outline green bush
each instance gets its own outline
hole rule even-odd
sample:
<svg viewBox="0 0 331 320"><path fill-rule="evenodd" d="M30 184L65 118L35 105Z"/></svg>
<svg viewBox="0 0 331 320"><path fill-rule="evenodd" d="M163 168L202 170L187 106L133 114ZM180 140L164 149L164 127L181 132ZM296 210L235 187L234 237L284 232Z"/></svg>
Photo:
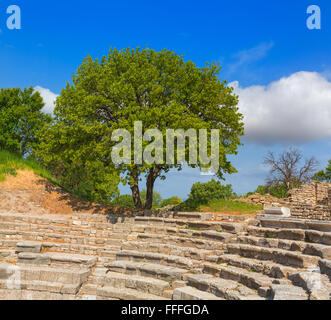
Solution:
<svg viewBox="0 0 331 320"><path fill-rule="evenodd" d="M280 198L286 198L288 194L287 195L287 190L285 186L283 184L279 184L277 185L269 186L259 185L255 192L254 193L258 193L262 195L269 194L275 197ZM251 194L253 193L249 193L248 192L247 196Z"/></svg>
<svg viewBox="0 0 331 320"><path fill-rule="evenodd" d="M181 198L177 197L178 196L174 196L167 199L164 199L161 203L161 207L170 206L172 206L170 205L176 206L182 203L182 202Z"/></svg>
<svg viewBox="0 0 331 320"><path fill-rule="evenodd" d="M192 185L191 191L187 200L180 205L181 210L193 210L197 208L202 205L207 205L210 201L214 200L227 199L233 198L235 195L232 190L232 186L228 184L227 186L222 185L220 181L217 181L213 179L206 183L201 183L199 182Z"/></svg>
<svg viewBox="0 0 331 320"><path fill-rule="evenodd" d="M159 208L161 206L162 198L160 193L155 191L153 193L152 209ZM144 208L146 201L146 196L147 192L144 188L140 193L140 195L143 206Z"/></svg>
<svg viewBox="0 0 331 320"><path fill-rule="evenodd" d="M314 174L312 178L315 181L326 182L330 182L331 184L331 158L328 162L328 165L325 170L322 170Z"/></svg>
<svg viewBox="0 0 331 320"><path fill-rule="evenodd" d="M132 195L124 194L126 195L120 195L112 201L112 205L122 207L134 208L134 204L133 200Z"/></svg>
<svg viewBox="0 0 331 320"><path fill-rule="evenodd" d="M120 195L114 199L111 203L112 205L122 207L126 207L133 208L134 206L132 195L126 194L122 195ZM153 192L153 209L160 207L162 200L161 194L157 192ZM144 206L146 199L146 190L142 190L140 193L141 199Z"/></svg>
<svg viewBox="0 0 331 320"><path fill-rule="evenodd" d="M200 205L203 204L208 204L209 201L213 200L217 200L227 198L232 198L233 194L232 186L230 185L223 186L220 181L217 181L213 179L206 183L200 183L200 182L193 184L189 197L194 202Z"/></svg>

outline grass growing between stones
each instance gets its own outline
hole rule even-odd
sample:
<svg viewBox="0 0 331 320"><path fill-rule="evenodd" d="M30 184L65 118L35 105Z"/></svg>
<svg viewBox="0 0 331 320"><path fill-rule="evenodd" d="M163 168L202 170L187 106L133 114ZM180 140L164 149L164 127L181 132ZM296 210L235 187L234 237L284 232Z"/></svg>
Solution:
<svg viewBox="0 0 331 320"><path fill-rule="evenodd" d="M190 230L197 231L201 231L201 229L196 227L194 227L186 226L185 229Z"/></svg>
<svg viewBox="0 0 331 320"><path fill-rule="evenodd" d="M202 206L200 207L200 211L205 212L220 212L227 213L248 214L256 214L258 211L263 210L263 206L258 206L246 203L237 202L232 200L226 200L223 199L219 200L214 200L210 202L207 206Z"/></svg>

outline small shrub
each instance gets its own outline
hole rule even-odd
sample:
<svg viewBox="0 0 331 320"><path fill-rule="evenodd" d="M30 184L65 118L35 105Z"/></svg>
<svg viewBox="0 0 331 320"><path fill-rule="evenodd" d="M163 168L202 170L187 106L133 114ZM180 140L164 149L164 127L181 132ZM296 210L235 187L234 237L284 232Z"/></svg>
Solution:
<svg viewBox="0 0 331 320"><path fill-rule="evenodd" d="M176 206L181 204L182 202L181 198L177 197L178 196L174 196L167 199L164 199L161 203L161 207L170 206Z"/></svg>
<svg viewBox="0 0 331 320"><path fill-rule="evenodd" d="M125 195L120 195L116 198L113 200L111 204L115 206L124 207L133 208L134 206L134 204L132 196L127 194L123 194Z"/></svg>

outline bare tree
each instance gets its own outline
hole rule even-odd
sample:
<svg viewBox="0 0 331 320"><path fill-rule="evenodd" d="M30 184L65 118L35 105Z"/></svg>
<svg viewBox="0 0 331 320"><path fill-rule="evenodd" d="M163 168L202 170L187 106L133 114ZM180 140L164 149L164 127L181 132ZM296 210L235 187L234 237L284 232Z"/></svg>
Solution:
<svg viewBox="0 0 331 320"><path fill-rule="evenodd" d="M313 156L309 159L305 159L300 167L303 157L299 150L294 148L290 148L290 149L281 153L277 159L273 152L269 152L265 159L263 163L270 166L270 174L267 180L267 184L271 186L272 185L283 184L288 191L298 184L307 183L311 181L312 175L318 166L318 162Z"/></svg>

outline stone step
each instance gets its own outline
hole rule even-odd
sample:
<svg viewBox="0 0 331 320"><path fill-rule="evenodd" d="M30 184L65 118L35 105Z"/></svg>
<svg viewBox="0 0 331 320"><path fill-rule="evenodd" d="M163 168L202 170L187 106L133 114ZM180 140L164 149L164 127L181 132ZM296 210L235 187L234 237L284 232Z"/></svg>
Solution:
<svg viewBox="0 0 331 320"><path fill-rule="evenodd" d="M169 299L155 295L147 293L144 293L140 291L134 289L124 288L120 288L109 286L108 285L97 289L96 295L99 296L106 298L118 299L123 300L169 300Z"/></svg>
<svg viewBox="0 0 331 320"><path fill-rule="evenodd" d="M17 240L8 240L0 239L0 248L16 249L17 244Z"/></svg>
<svg viewBox="0 0 331 320"><path fill-rule="evenodd" d="M18 241L16 245L16 249L17 253L23 252L40 253L42 249L42 243L40 242Z"/></svg>
<svg viewBox="0 0 331 320"><path fill-rule="evenodd" d="M169 244L187 248L192 248L208 250L224 250L226 242L215 241L198 238L192 238L188 236L178 236L170 235L166 236L157 234L137 233L136 235L132 235L132 240L135 241L135 240L144 241L148 243L165 243L165 242Z"/></svg>
<svg viewBox="0 0 331 320"><path fill-rule="evenodd" d="M197 249L198 248L185 247L178 245L174 245L166 243L155 243L140 241L128 241L123 243L121 249L124 250L145 251L164 254L172 255L181 256L192 259L199 260L205 260L207 256L212 255L210 254L215 254L215 250Z"/></svg>
<svg viewBox="0 0 331 320"><path fill-rule="evenodd" d="M270 288L270 299L273 300L308 300L308 295L305 290L301 288L296 286L286 285L273 284Z"/></svg>
<svg viewBox="0 0 331 320"><path fill-rule="evenodd" d="M69 234L73 236L100 238L116 237L116 234L121 233L130 233L131 231L132 225L122 224L115 225L111 225L111 228L104 227L104 229L96 229L89 227L70 227L60 226L49 224L44 225L38 224L32 224L20 222L2 222L0 225L0 230L7 230L33 232L38 232L48 234Z"/></svg>
<svg viewBox="0 0 331 320"><path fill-rule="evenodd" d="M280 280L270 278L259 273L251 272L244 269L231 266L219 265L221 264L203 263L203 273L210 274L226 280L230 280L235 281L251 289L256 290L256 294L257 294L263 297L267 297L269 290L270 285L274 282L279 283Z"/></svg>
<svg viewBox="0 0 331 320"><path fill-rule="evenodd" d="M183 275L189 272L188 270L180 268L176 268L168 266L164 266L156 264L138 262L126 261L115 261L107 263L105 266L108 270L112 272L116 272L125 274L136 275L155 278L158 279L172 281L179 280L183 280Z"/></svg>
<svg viewBox="0 0 331 320"><path fill-rule="evenodd" d="M302 268L313 266L315 266L318 264L319 258L314 256L306 255L292 251L274 248L258 247L253 245L241 244L227 244L227 253L239 255L239 256L261 260L266 260L270 261L287 266Z"/></svg>
<svg viewBox="0 0 331 320"><path fill-rule="evenodd" d="M122 274L113 272L104 272L104 275L98 274L94 283L104 286L110 286L116 288L125 288L134 289L141 292L146 293L153 294L159 296L169 297L169 293L172 289L171 285L166 281L152 278L133 275Z"/></svg>
<svg viewBox="0 0 331 320"><path fill-rule="evenodd" d="M186 219L190 221L193 220L193 221L200 220L202 221L211 220L214 218L214 214L213 213L195 212L174 212L173 214L173 218L178 219Z"/></svg>
<svg viewBox="0 0 331 320"><path fill-rule="evenodd" d="M237 222L242 222L250 219L255 218L255 214L249 214L251 215L243 214L239 215L229 214L223 214L225 213L220 214L209 212L180 212L168 211L168 212L146 213L142 216L149 217L147 216L157 217L177 219L194 221L199 220L205 221L208 220L218 221Z"/></svg>
<svg viewBox="0 0 331 320"><path fill-rule="evenodd" d="M117 245L120 240L127 240L128 235L119 233L113 234L108 238L101 238L85 236L73 236L69 234L50 233L44 232L32 232L28 231L0 230L0 239L3 240L31 241L48 242L52 242L65 243L87 245L97 246L112 245Z"/></svg>
<svg viewBox="0 0 331 320"><path fill-rule="evenodd" d="M53 252L43 253L22 252L18 254L18 259L17 263L20 264L46 265L53 266L60 266L65 265L69 267L90 268L95 265L97 261L97 257L70 254Z"/></svg>
<svg viewBox="0 0 331 320"><path fill-rule="evenodd" d="M149 252L134 251L126 250L120 250L116 256L117 260L122 260L138 262L154 263L162 265L183 268L190 270L200 265L200 261L187 258L184 257L165 254Z"/></svg>
<svg viewBox="0 0 331 320"><path fill-rule="evenodd" d="M91 255L103 257L115 256L116 252L121 249L121 245L112 245L98 246L64 243L44 242L43 245L44 252L59 252L77 254L87 255Z"/></svg>
<svg viewBox="0 0 331 320"><path fill-rule="evenodd" d="M320 269L318 267L315 269L310 269L292 275L290 278L293 284L297 286L302 287L309 295L311 300L327 300L331 299L331 284L330 280L327 275L320 273Z"/></svg>
<svg viewBox="0 0 331 320"><path fill-rule="evenodd" d="M331 260L324 259L319 261L319 265L321 272L322 273L328 275L330 278L331 280Z"/></svg>
<svg viewBox="0 0 331 320"><path fill-rule="evenodd" d="M57 252L73 254L90 255L104 257L115 257L117 252L121 249L122 240L117 241L111 241L117 244L115 245L94 245L74 244L62 242L54 242L46 241L32 242L34 243L38 243L42 245L42 249L44 253L47 252ZM9 248L9 250L14 250L13 253L14 255L17 243L22 242L21 240L0 240L0 248ZM23 242L29 242L28 240ZM30 249L27 249L28 253Z"/></svg>
<svg viewBox="0 0 331 320"><path fill-rule="evenodd" d="M302 241L289 240L285 239L263 238L251 236L238 236L238 241L243 244L246 244L270 248L277 248L292 251L301 252L304 254L309 255L318 256L322 258L331 258L331 246L313 243L309 243Z"/></svg>
<svg viewBox="0 0 331 320"><path fill-rule="evenodd" d="M59 242L44 242L40 241L38 242L31 242L33 243L40 244L44 253L49 251L54 252L59 252L76 254L89 255L97 255L101 257L115 256L117 251L121 250L122 240L119 240L116 245L103 245L105 246L99 245L98 246L88 245L74 244ZM0 249L3 248L16 251L17 244L22 241L13 240L0 240ZM26 250L26 252L30 252L29 246ZM24 242L30 242L28 241L23 241Z"/></svg>
<svg viewBox="0 0 331 320"><path fill-rule="evenodd" d="M50 225L66 227L85 227L87 228L104 230L108 228L112 231L112 226L117 223L130 224L134 223L135 215L128 216L119 214L110 215L96 214L74 215L76 214L70 216L66 215L60 215L44 214L46 215L15 214L9 213L11 214L0 213L0 222L23 222L26 224L30 223L34 224L45 225Z"/></svg>
<svg viewBox="0 0 331 320"><path fill-rule="evenodd" d="M52 282L36 280L30 281L32 280L21 280L14 283L10 281L6 280L0 280L0 289L6 289L10 290L14 289L18 290L39 291L43 291L51 293L67 294L76 295L80 288L81 284L72 285L74 284L67 284Z"/></svg>
<svg viewBox="0 0 331 320"><path fill-rule="evenodd" d="M253 236L274 239L285 239L290 240L303 241L311 243L315 243L327 245L331 245L331 232L325 232L313 230L288 229L277 229L260 227L250 226L247 229L248 234Z"/></svg>
<svg viewBox="0 0 331 320"><path fill-rule="evenodd" d="M289 276L298 272L298 269L286 266L272 262L268 261L263 261L255 259L249 258L245 258L238 255L224 254L218 257L218 263L227 264L227 265L236 267L248 270L248 271L253 272L261 273L269 277L274 278L281 279L285 279L289 278Z"/></svg>
<svg viewBox="0 0 331 320"><path fill-rule="evenodd" d="M52 282L66 284L81 284L87 280L90 274L90 270L86 269L73 269L53 268L42 266L31 266L17 265L1 263L0 266L0 280L16 282L21 280L28 281L39 281Z"/></svg>
<svg viewBox="0 0 331 320"><path fill-rule="evenodd" d="M167 236L173 235L183 237L196 238L215 241L228 242L233 242L237 237L237 235L228 232L224 232L221 230L215 231L217 230L196 230L179 228L169 227L154 226L142 225L134 226L132 230L133 234L128 237L131 237L132 235L136 234L155 235L153 234ZM127 240L132 240L131 238L129 239Z"/></svg>
<svg viewBox="0 0 331 320"><path fill-rule="evenodd" d="M32 231L41 230L47 232L69 232L76 235L90 235L92 236L96 234L101 236L106 235L110 232L114 232L114 229L118 229L121 227L117 226L116 228L113 227L117 225L109 224L104 224L102 229L102 225L95 227L87 225L87 226L76 224L73 222L65 224L58 224L52 221L37 223L33 221L0 221L0 229L17 230L28 231ZM130 225L126 224L119 224L125 226L128 230ZM64 223L67 221L62 221Z"/></svg>
<svg viewBox="0 0 331 320"><path fill-rule="evenodd" d="M186 278L188 285L194 287L199 290L208 292L218 297L228 300L265 300L258 295L256 291L239 284L236 281L213 277L213 276L204 274L200 275L196 275L188 274Z"/></svg>
<svg viewBox="0 0 331 320"><path fill-rule="evenodd" d="M76 295L55 293L43 291L36 291L17 289L0 289L0 300L74 300L76 299Z"/></svg>
<svg viewBox="0 0 331 320"><path fill-rule="evenodd" d="M222 299L210 293L203 291L197 289L193 287L185 286L187 287L176 288L173 293L172 299L175 300L183 300L181 301L188 300L222 300Z"/></svg>
<svg viewBox="0 0 331 320"><path fill-rule="evenodd" d="M4 248L0 248L0 262L3 261L16 261L16 257L17 258L15 249L11 248L10 249Z"/></svg>
<svg viewBox="0 0 331 320"><path fill-rule="evenodd" d="M156 225L168 227L174 227L191 229L196 231L201 230L213 230L217 231L219 230L230 233L236 233L241 232L245 230L245 226L243 223L235 222L211 221L190 221L178 219L163 218L155 217L135 217L135 224L150 225Z"/></svg>
<svg viewBox="0 0 331 320"><path fill-rule="evenodd" d="M331 232L331 221L310 220L306 219L285 218L277 217L273 217L262 215L257 215L257 219L259 220L262 227L273 228L296 229L308 230L307 229L326 232Z"/></svg>

